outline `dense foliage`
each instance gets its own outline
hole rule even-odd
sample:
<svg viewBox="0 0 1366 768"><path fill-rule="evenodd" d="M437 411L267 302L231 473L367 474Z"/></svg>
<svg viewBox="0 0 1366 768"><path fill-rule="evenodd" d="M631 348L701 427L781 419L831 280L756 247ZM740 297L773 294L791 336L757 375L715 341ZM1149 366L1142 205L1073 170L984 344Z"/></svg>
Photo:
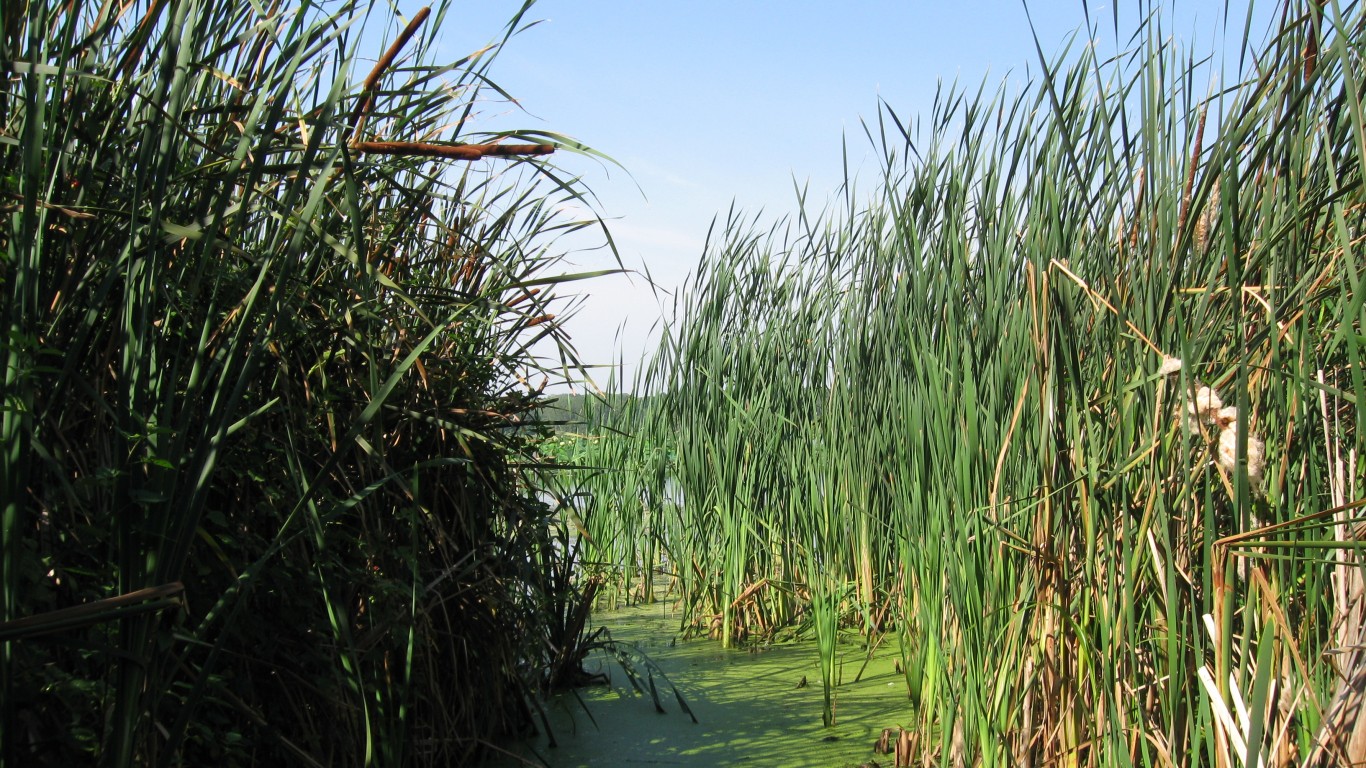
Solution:
<svg viewBox="0 0 1366 768"><path fill-rule="evenodd" d="M526 417L543 404L544 382L571 375L575 355L558 324L556 236L595 223L568 221L555 212L583 193L543 161L494 159L479 165L363 150L360 141L487 142L510 137L470 134L486 95L503 98L487 75L497 44L452 64L431 64L435 35L450 11L443 3L396 58L366 75L406 22L383 15L388 6L345 0L318 5L146 0L111 3L21 0L2 4L0 102L0 312L4 325L0 395L0 644L0 765L459 764L529 722L528 694L545 681L574 589L537 480L544 429ZM559 351L547 365L529 351L538 341ZM543 133L529 139L583 149ZM518 13L503 40L524 25Z"/></svg>
<svg viewBox="0 0 1366 768"><path fill-rule="evenodd" d="M633 588L640 568L668 567L692 625L734 643L799 626L819 640L828 723L838 702L835 646L851 637L899 642L910 702L903 724L919 735L919 759L938 765L1339 765L1366 759L1366 720L1358 716L1366 683L1366 604L1361 567L1362 374L1366 116L1362 106L1366 20L1359 3L1287 2L1264 44L1252 36L1222 59L1243 68L1211 75L1210 59L1184 51L1162 30L1156 6L1145 2L1145 21L1111 59L1080 41L1020 91L944 91L930 114L907 123L886 105L868 134L883 156L881 183L865 198L851 181L825 212L807 206L771 227L733 213L715 227L703 262L631 400L584 449L623 471L593 474L584 525Z"/></svg>

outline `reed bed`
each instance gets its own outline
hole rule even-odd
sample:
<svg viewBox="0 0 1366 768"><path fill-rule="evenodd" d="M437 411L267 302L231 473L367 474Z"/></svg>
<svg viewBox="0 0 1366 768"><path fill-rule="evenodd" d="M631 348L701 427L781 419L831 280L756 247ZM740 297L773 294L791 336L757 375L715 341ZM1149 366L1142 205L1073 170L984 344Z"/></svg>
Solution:
<svg viewBox="0 0 1366 768"><path fill-rule="evenodd" d="M489 76L499 45L523 26L528 2L491 46L448 64L433 60L441 23L459 23L458 9L444 3L403 20L384 15L387 6L344 0L321 5L150 0L115 2L16 0L0 10L0 199L5 225L0 230L0 357L0 765L460 765L530 725L534 697L544 683L565 678L564 622L579 587L563 580L565 550L541 495L545 429L533 423L545 383L575 375L575 351L559 325L566 283L556 238L597 222L567 220L555 211L584 198L583 188L537 155L588 151L553 134L478 135L479 111L506 98ZM528 351L545 338L559 351L546 361Z"/></svg>
<svg viewBox="0 0 1366 768"><path fill-rule="evenodd" d="M1363 621L1361 456L1362 240L1366 123L1361 104L1364 13L1358 3L1289 3L1262 45L1248 30L1239 71L1212 90L1207 60L1171 42L1153 10L1112 59L1077 41L1021 89L943 89L929 114L908 122L886 104L866 132L882 156L880 177L866 195L851 180L824 209L806 203L774 225L732 211L715 224L697 274L680 294L660 347L634 384L636 398L604 416L585 463L618 468L590 476L585 528L617 567L666 569L692 627L733 645L796 628L815 636L826 688L825 721L838 718L836 655L839 643L889 641L901 648L908 704L903 726L918 732L920 763L946 765L1335 765L1366 759L1361 703Z"/></svg>

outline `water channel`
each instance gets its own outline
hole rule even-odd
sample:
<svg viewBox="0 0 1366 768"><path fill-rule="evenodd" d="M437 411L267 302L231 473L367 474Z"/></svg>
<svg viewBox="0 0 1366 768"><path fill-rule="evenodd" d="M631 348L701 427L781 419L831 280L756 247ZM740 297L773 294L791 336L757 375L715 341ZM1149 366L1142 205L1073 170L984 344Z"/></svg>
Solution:
<svg viewBox="0 0 1366 768"><path fill-rule="evenodd" d="M892 637L869 657L862 637L852 633L839 647L840 684L836 690L834 726L822 726L822 690L815 641L790 643L751 649L723 649L717 640L680 638L678 615L666 601L632 606L594 616L595 626L607 626L613 640L650 659L682 695L698 722L682 711L667 683L654 674L664 714L657 713L652 696L635 692L618 662L604 652L595 651L585 667L609 675L611 684L585 687L556 697L544 704L556 743L552 748L546 734L504 747L514 756L492 762L495 766L544 765L556 768L587 766L772 766L785 768L893 765L893 755L876 754L874 748L884 728L910 727L914 718L903 678L894 668L897 650ZM636 664L644 678L644 662Z"/></svg>

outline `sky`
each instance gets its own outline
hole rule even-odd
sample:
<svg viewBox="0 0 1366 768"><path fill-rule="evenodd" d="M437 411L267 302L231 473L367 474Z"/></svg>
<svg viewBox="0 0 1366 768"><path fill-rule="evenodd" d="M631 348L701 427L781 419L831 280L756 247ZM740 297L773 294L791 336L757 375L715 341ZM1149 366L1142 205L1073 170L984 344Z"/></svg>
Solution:
<svg viewBox="0 0 1366 768"><path fill-rule="evenodd" d="M1031 0L1028 11L1020 0L806 2L802 0L695 0L668 3L655 0L539 0L525 17L540 22L512 39L498 54L491 78L520 102L487 109L488 128L522 128L563 133L613 158L620 167L564 152L553 158L567 174L580 176L597 197L597 211L608 223L624 265L635 273L575 283L586 294L567 327L584 363L605 365L622 359L628 382L642 356L654 348L661 316L700 258L709 224L734 206L767 222L794 210L799 185L819 208L843 182L846 141L851 173L871 185L878 173L862 121L875 121L882 101L904 119L929 112L940 84L1020 88L1040 70L1037 43L1051 59L1074 34L1073 47L1088 44L1086 8L1102 52L1117 51L1113 10L1119 6L1120 45L1137 25L1138 1ZM1223 18L1224 0L1159 3L1164 32L1197 51L1221 51L1225 37L1240 41L1248 6L1233 0L1230 25ZM521 6L521 0L454 3L440 31L440 55L455 58L491 42ZM585 243L567 257L567 269L615 267L612 256ZM1263 29L1274 8L1265 2L1254 6L1254 29ZM399 1L398 11L408 17L421 5ZM607 370L597 369L593 379L605 385Z"/></svg>

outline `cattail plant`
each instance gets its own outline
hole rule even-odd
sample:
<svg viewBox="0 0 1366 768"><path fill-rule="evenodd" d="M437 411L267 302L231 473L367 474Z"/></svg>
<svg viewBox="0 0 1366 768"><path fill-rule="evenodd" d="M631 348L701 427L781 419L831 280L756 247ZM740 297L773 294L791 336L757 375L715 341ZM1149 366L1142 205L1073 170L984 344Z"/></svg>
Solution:
<svg viewBox="0 0 1366 768"><path fill-rule="evenodd" d="M1363 13L1358 3L1288 2L1266 40L1233 41L1246 68L1217 74L1225 86L1210 94L1208 61L1171 41L1153 7L1113 58L1081 44L1051 60L1023 88L942 91L931 112L910 121L886 104L866 131L882 158L881 177L861 191L851 179L822 211L807 204L771 226L734 212L716 222L698 271L681 295L658 351L635 384L640 429L602 430L599 447L625 440L669 456L667 471L613 482L674 484L679 502L652 533L673 566L689 625L733 644L794 626L814 633L825 670L858 643L891 634L899 644L922 763L946 765L1324 765L1366 760L1366 737L1349 714L1363 667L1357 455L1361 452L1359 294L1366 121L1360 108ZM639 532L637 509L599 507L588 526ZM825 674L828 707L839 691Z"/></svg>
<svg viewBox="0 0 1366 768"><path fill-rule="evenodd" d="M321 5L16 0L0 10L0 201L6 221L0 232L0 359L0 765L365 764L461 764L530 723L529 698L544 682L551 605L574 597L558 575L537 447L546 434L530 417L544 400L534 381L578 366L564 331L556 237L584 225L555 213L585 193L538 156L583 147L551 134L473 134L479 111L493 93L489 68L501 42L453 63L433 62L437 31L459 13L445 2L405 20L353 0ZM540 361L529 349L543 339L559 349L554 361ZM502 41L522 28L529 1L509 24Z"/></svg>

